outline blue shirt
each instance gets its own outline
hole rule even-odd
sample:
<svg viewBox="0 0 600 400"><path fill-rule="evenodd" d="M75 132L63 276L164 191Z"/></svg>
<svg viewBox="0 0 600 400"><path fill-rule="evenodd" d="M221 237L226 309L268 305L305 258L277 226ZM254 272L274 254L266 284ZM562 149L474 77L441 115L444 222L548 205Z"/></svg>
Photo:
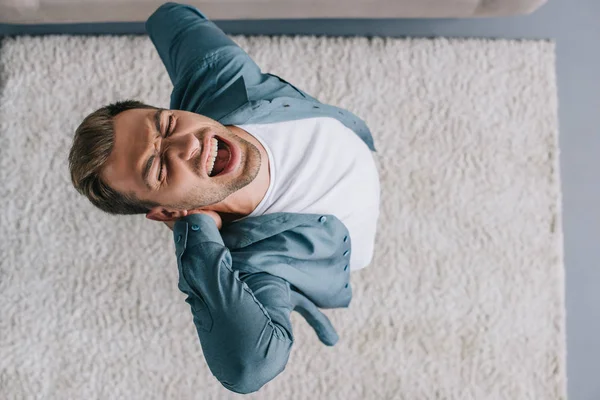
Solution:
<svg viewBox="0 0 600 400"><path fill-rule="evenodd" d="M209 216L198 214L189 215L177 221L173 230L179 274L178 288L186 295L208 367L225 388L238 393L255 392L285 369L294 340L290 318L291 311L298 311L313 328L322 343L332 347L339 338L328 318L318 308L348 307L352 297L349 266L351 242L348 230L342 222L333 215L286 213L282 212L246 218L224 225L220 232ZM319 117L335 118L352 130L375 152L373 139L365 122L347 110L324 104L276 75L264 73L242 49L195 7L170 2L163 4L146 21L145 27L174 85L169 108L194 112L211 118L225 125L260 124Z"/></svg>

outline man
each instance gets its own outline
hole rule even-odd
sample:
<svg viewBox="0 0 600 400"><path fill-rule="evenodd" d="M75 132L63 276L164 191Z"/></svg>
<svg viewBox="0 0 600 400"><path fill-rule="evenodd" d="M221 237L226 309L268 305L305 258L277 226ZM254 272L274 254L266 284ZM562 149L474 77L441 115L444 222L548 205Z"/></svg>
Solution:
<svg viewBox="0 0 600 400"><path fill-rule="evenodd" d="M247 54L195 7L168 2L159 7L147 20L145 27L164 64L174 86L169 111L134 101L117 102L89 114L77 129L69 157L72 182L96 207L113 214L145 214L149 219L166 223L173 230L179 274L179 290L186 292L206 361L213 375L228 389L238 393L253 393L285 369L293 342L290 314L293 309L305 317L323 343L332 347L338 340L334 327L318 308L348 307L351 297L350 272L367 266L372 258L379 207L379 179L371 151L375 151L371 134L362 120L346 110L324 104L275 75L263 73Z"/></svg>

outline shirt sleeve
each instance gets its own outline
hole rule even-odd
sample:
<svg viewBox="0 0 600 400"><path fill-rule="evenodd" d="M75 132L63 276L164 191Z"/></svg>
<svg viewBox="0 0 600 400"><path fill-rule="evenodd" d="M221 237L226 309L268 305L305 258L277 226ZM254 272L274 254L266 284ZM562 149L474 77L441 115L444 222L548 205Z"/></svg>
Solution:
<svg viewBox="0 0 600 400"><path fill-rule="evenodd" d="M171 96L170 108L197 112L213 102L213 98L242 76L246 87L253 87L252 95L248 94L251 100L270 100L283 96L305 98L318 103L318 100L276 75L262 72L260 68L243 49L194 6L169 2L159 7L146 21L145 28L159 55L168 73L174 87Z"/></svg>
<svg viewBox="0 0 600 400"><path fill-rule="evenodd" d="M178 85L192 72L209 59L228 47L239 48L239 46L201 12L193 6L171 2L167 2L159 7L147 20L145 24L145 29L154 45L165 67L174 86Z"/></svg>
<svg viewBox="0 0 600 400"><path fill-rule="evenodd" d="M192 214L176 222L173 231L176 245L179 274L178 288L187 295L186 301L191 307L193 318L207 364L213 375L228 389L237 393L253 393L283 371L287 363L293 342L290 314L293 309L289 283L281 278L265 273L242 273L232 268L232 258L214 222L208 215Z"/></svg>

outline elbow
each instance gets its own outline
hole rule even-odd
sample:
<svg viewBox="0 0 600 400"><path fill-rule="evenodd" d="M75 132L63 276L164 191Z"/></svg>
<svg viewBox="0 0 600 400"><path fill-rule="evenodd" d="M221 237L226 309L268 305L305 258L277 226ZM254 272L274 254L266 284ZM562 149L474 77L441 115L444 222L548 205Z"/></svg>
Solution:
<svg viewBox="0 0 600 400"><path fill-rule="evenodd" d="M256 392L272 379L266 379L254 370L241 370L229 380L224 380L220 381L225 388L233 392L240 394L248 394Z"/></svg>
<svg viewBox="0 0 600 400"><path fill-rule="evenodd" d="M288 361L292 343L290 342L288 347L280 347L278 352L272 356L260 357L256 356L247 358L244 360L239 360L231 364L226 379L220 379L221 384L226 388L236 393L245 394L256 392L262 388L267 383L273 379L283 371ZM279 340L274 338L271 340Z"/></svg>

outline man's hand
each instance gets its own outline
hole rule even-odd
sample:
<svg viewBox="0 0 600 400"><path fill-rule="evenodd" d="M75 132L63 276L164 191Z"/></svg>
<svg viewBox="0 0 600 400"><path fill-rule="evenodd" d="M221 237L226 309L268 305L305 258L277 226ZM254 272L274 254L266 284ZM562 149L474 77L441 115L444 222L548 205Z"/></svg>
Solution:
<svg viewBox="0 0 600 400"><path fill-rule="evenodd" d="M204 214L210 216L214 221L216 225L219 230L222 228L222 220L219 214L214 211L200 210L195 210L188 212L188 215L193 214ZM174 220L170 221L164 221L165 225L166 225L170 228L169 229L173 230L174 225L177 220Z"/></svg>

